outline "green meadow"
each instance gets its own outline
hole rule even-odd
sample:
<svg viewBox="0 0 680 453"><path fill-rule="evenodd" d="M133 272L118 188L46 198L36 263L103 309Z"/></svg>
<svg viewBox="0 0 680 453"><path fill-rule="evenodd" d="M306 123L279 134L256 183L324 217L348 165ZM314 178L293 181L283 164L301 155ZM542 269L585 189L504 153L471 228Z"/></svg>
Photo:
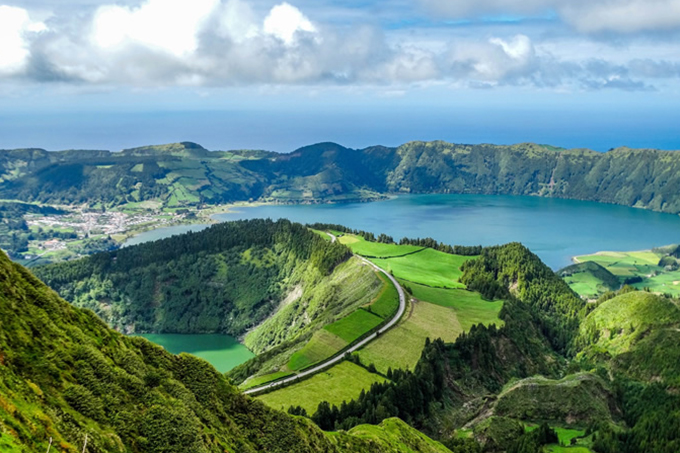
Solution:
<svg viewBox="0 0 680 453"><path fill-rule="evenodd" d="M426 302L417 302L408 306L406 314L399 324L383 334L356 353L364 365L374 364L377 370L385 374L390 367L394 369L399 368L413 370L419 359L427 338L441 338L447 342L453 342L463 330L454 310Z"/></svg>
<svg viewBox="0 0 680 453"><path fill-rule="evenodd" d="M335 322L324 327L324 329L346 341L349 345L361 336L375 328L383 322L382 318L363 309L359 309L347 316Z"/></svg>
<svg viewBox="0 0 680 453"><path fill-rule="evenodd" d="M448 289L434 288L422 285L414 284L409 285L413 295L416 299L449 308L454 310L460 324L464 331L469 330L472 326L480 323L486 325L495 324L499 327L503 326L503 321L497 318L503 305L503 301L487 301L478 293L461 289Z"/></svg>
<svg viewBox="0 0 680 453"><path fill-rule="evenodd" d="M382 243L366 241L363 237L350 234L343 234L338 240L343 244L347 245L354 253L365 256L376 257L393 257L415 252L415 251L422 250L424 247L408 245L386 244Z"/></svg>
<svg viewBox="0 0 680 453"><path fill-rule="evenodd" d="M557 434L559 440L559 444L551 444L544 447L544 451L550 453L592 453L592 450L582 444L589 444L591 439L581 439L585 434L585 430L572 429L557 427L552 427ZM529 424L524 427L527 432L530 432L538 428L539 425ZM571 442L575 437L577 440L575 445L571 445Z"/></svg>
<svg viewBox="0 0 680 453"><path fill-rule="evenodd" d="M288 363L288 369L295 371L300 370L320 361L332 356L346 347L349 343L341 338L325 329L321 329L315 333L307 344L297 352L293 353Z"/></svg>
<svg viewBox="0 0 680 453"><path fill-rule="evenodd" d="M348 361L344 361L329 369L303 381L257 397L257 398L272 408L286 410L291 406L302 406L310 415L315 412L319 403L325 401L339 406L342 402L357 398L363 389L368 389L375 382L385 382L385 378L369 372L362 367Z"/></svg>
<svg viewBox="0 0 680 453"><path fill-rule="evenodd" d="M383 283L383 287L378 295L371 303L368 307L368 310L384 319L390 318L397 312L399 305L399 295L397 290L393 284L381 273L377 273L378 276Z"/></svg>
<svg viewBox="0 0 680 453"><path fill-rule="evenodd" d="M452 288L466 288L458 280L462 274L460 268L464 262L474 257L454 255L428 248L407 256L382 259L371 259L375 264L391 273L396 277L407 281L435 287Z"/></svg>
<svg viewBox="0 0 680 453"><path fill-rule="evenodd" d="M245 390L279 379L295 374L291 372L276 372L270 374L254 377L249 379L239 386L240 390Z"/></svg>

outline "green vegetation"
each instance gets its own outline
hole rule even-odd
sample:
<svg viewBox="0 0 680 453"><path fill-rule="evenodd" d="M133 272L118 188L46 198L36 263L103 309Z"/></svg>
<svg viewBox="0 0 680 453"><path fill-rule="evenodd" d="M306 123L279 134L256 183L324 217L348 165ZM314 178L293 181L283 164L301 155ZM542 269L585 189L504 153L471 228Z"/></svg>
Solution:
<svg viewBox="0 0 680 453"><path fill-rule="evenodd" d="M505 389L499 394L494 409L494 414L530 422L541 422L546 421L564 426L584 427L596 422L604 422L611 421L613 417L618 418L620 412L615 403L614 395L603 380L594 375L586 373L573 375L557 380L548 379L541 377L534 377L507 384Z"/></svg>
<svg viewBox="0 0 680 453"><path fill-rule="evenodd" d="M325 329L322 329L314 333L314 334L308 343L301 349L292 354L287 366L290 370L297 371L323 360L329 358L348 346L349 342Z"/></svg>
<svg viewBox="0 0 680 453"><path fill-rule="evenodd" d="M675 188L680 177L680 157L672 152L643 149L618 148L605 153L581 149L567 150L550 146L526 143L507 146L454 144L438 141L434 142L410 142L396 148L376 146L358 150L345 148L333 143L321 143L305 147L288 154L238 150L210 152L196 144L187 142L157 146L149 146L113 153L106 151L72 151L50 152L38 149L0 151L0 198L58 204L99 204L107 207L153 200L172 207L254 200L293 202L375 200L389 193L462 193L530 195L588 200L632 206L674 213L680 212L680 198Z"/></svg>
<svg viewBox="0 0 680 453"><path fill-rule="evenodd" d="M470 289L478 292L488 299L515 297L530 306L539 318L547 338L557 352L566 353L578 329L579 319L586 313L586 303L577 296L561 278L541 262L539 258L519 243L513 243L502 246L484 248L482 255L479 259L467 261L462 265L463 275L460 280Z"/></svg>
<svg viewBox="0 0 680 453"><path fill-rule="evenodd" d="M260 353L258 357L230 372L230 376L239 383L253 375L260 375L280 371L298 370L318 361L335 354L347 345L347 341L327 330L321 331L325 325L341 322L340 327L347 322L342 320L371 302L380 292L383 284L373 269L365 265L357 258L352 257L335 268L332 274L326 277L319 277L307 271L295 273L295 280L301 282L290 291L274 313L266 320L246 335L244 342L250 349ZM351 323L344 326L351 328L355 325ZM378 318L372 315L368 319Z"/></svg>
<svg viewBox="0 0 680 453"><path fill-rule="evenodd" d="M399 305L399 297L397 289L382 273L378 273L377 275L383 283L383 286L379 294L371 303L367 308L370 312L379 316L384 319L391 319L397 312Z"/></svg>
<svg viewBox="0 0 680 453"><path fill-rule="evenodd" d="M385 243L369 241L359 235L351 234L343 234L338 240L349 247L354 253L368 257L379 257L383 258L400 256L416 252L424 248L419 246L399 245L392 243Z"/></svg>
<svg viewBox="0 0 680 453"><path fill-rule="evenodd" d="M463 284L458 282L458 278L462 275L460 268L462 264L470 258L462 256L458 256L430 249L425 249L411 255L386 259L371 259L371 261L400 279L429 286L444 288L465 288Z"/></svg>
<svg viewBox="0 0 680 453"><path fill-rule="evenodd" d="M463 330L456 314L453 310L425 302L417 302L407 313L398 325L386 332L356 353L363 364L368 365L373 364L379 372L386 374L389 368L398 369L413 370L420 358L423 349L428 338L440 338L448 342L453 342Z"/></svg>
<svg viewBox="0 0 680 453"><path fill-rule="evenodd" d="M503 325L498 316L503 304L501 300L491 301L486 300L478 293L462 289L453 290L434 288L416 284L411 284L409 287L414 297L419 300L428 302L453 309L463 330L468 331L473 325L480 324L486 325L495 324L499 327Z"/></svg>
<svg viewBox="0 0 680 453"><path fill-rule="evenodd" d="M557 272L569 285L574 291L580 295L590 298L596 298L600 295L608 291L614 291L619 289L622 283L618 278L603 266L594 261L586 261L563 268Z"/></svg>
<svg viewBox="0 0 680 453"><path fill-rule="evenodd" d="M427 286L449 288L465 288L458 280L462 273L460 269L463 263L468 261L470 257L453 255L431 249L424 249L407 256L382 259L371 259L375 264L391 273L397 278L415 283L419 283Z"/></svg>
<svg viewBox="0 0 680 453"><path fill-rule="evenodd" d="M290 376L294 373L291 372L277 372L269 374L255 377L248 380L238 387L243 390L247 390L247 389L255 387L280 379Z"/></svg>
<svg viewBox="0 0 680 453"><path fill-rule="evenodd" d="M595 254L577 257L578 261L589 263L597 263L618 278L618 287L610 289L617 289L623 284L627 284L639 289L647 288L654 292L676 296L680 296L680 265L676 257L667 250L675 250L667 247L653 250L629 252L599 252ZM603 290L596 294L603 294Z"/></svg>
<svg viewBox="0 0 680 453"><path fill-rule="evenodd" d="M2 365L0 369L0 448L5 452L46 451L50 437L54 438L53 451L73 453L81 452L84 435L88 437L88 451L114 453L140 452L151 453L189 452L198 453L233 451L244 452L373 452L396 451L391 447L396 442L404 445L402 451L447 452L444 448L402 423L393 421L376 430L369 428L370 435L360 428L358 437L347 433L325 434L305 418L292 416L267 408L261 403L241 394L220 374L205 361L186 354L175 356L142 338L124 336L108 328L90 311L72 307L20 266L11 262L4 253L0 253L0 345Z"/></svg>
<svg viewBox="0 0 680 453"><path fill-rule="evenodd" d="M327 325L322 329L314 333L309 342L301 349L293 354L288 364L289 369L295 371L301 370L311 365L328 358L334 355L380 325L383 319L363 309L359 309L335 322Z"/></svg>
<svg viewBox="0 0 680 453"><path fill-rule="evenodd" d="M430 452L434 453L438 452L447 451L443 445L414 430L409 428L407 424L397 418L389 418L377 425L360 425L353 428L349 431L349 434L368 441L375 439L382 439L385 443L387 447L387 451L398 453L425 452ZM415 431L416 435L412 435Z"/></svg>
<svg viewBox="0 0 680 453"><path fill-rule="evenodd" d="M603 302L587 316L580 326L577 343L591 346L597 350L602 349L613 355L629 351L636 342L649 334L650 329L657 328L673 327L680 324L680 310L676 304L668 299L645 292L637 291L631 291L617 296Z"/></svg>
<svg viewBox="0 0 680 453"><path fill-rule="evenodd" d="M238 336L268 317L276 308L286 288L279 283L288 280L290 286L296 285L305 273L317 276L317 280L329 275L336 266L348 258L350 251L340 244L330 244L301 225L283 221L254 220L218 224L198 234L192 233L96 255L76 261L36 268L37 274L49 285L78 306L92 309L110 325L126 332L185 333L225 333Z"/></svg>
<svg viewBox="0 0 680 453"><path fill-rule="evenodd" d="M364 365L373 364L379 372L386 373L389 368L413 370L419 359L427 338L433 339L440 338L447 342L453 342L461 332L469 331L472 326L477 324L502 326L503 322L498 316L503 304L502 300L491 302L485 300L477 293L461 289L454 290L435 288L409 283L404 283L412 292L414 298L419 300L408 309L406 314L399 324L368 345L357 353Z"/></svg>
<svg viewBox="0 0 680 453"><path fill-rule="evenodd" d="M360 309L334 323L323 328L343 339L348 343L352 343L362 336L375 328L383 322L383 319L363 309Z"/></svg>
<svg viewBox="0 0 680 453"><path fill-rule="evenodd" d="M384 382L385 378L367 371L363 368L348 361L344 361L333 367L300 382L257 397L261 401L273 408L285 410L291 406L301 406L310 414L314 413L319 403L325 400L339 406L343 401L349 401L358 397L363 390L370 388L374 382Z"/></svg>

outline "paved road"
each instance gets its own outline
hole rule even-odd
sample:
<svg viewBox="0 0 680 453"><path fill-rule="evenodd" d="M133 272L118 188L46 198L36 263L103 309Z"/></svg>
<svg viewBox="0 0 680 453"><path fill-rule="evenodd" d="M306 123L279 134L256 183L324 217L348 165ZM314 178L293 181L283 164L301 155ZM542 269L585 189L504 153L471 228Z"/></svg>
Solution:
<svg viewBox="0 0 680 453"><path fill-rule="evenodd" d="M381 272L389 278L396 288L399 294L399 308L395 316L386 324L376 332L365 338L342 352L342 354L337 355L313 367L303 371L297 374L283 379L246 390L242 393L250 394L273 388L313 375L322 371L330 366L340 362L344 359L345 354L354 352L360 349L391 328L397 323L403 314L406 308L406 297L403 290L393 276L384 270L362 257L355 255L366 264L370 265L377 271ZM328 233L331 237L333 243L336 239L334 235Z"/></svg>

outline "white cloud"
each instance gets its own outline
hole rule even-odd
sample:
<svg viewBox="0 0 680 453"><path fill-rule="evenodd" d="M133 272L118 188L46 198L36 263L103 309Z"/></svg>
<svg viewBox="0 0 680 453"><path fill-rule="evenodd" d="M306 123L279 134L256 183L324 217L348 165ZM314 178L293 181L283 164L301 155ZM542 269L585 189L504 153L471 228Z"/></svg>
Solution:
<svg viewBox="0 0 680 453"><path fill-rule="evenodd" d="M299 9L285 2L273 7L264 21L263 28L265 33L276 37L288 45L291 45L294 41L297 32L302 32L315 33L317 30L308 18L303 15Z"/></svg>
<svg viewBox="0 0 680 453"><path fill-rule="evenodd" d="M24 69L30 55L29 44L30 36L48 29L44 23L31 20L28 11L22 8L0 5L0 73L9 74L16 73Z"/></svg>
<svg viewBox="0 0 680 453"><path fill-rule="evenodd" d="M647 31L659 31L676 29L680 28L680 0L615 0L604 1L600 0L589 3L566 3L560 6L560 12L564 19L580 31L588 33L608 32L633 33Z"/></svg>
<svg viewBox="0 0 680 453"><path fill-rule="evenodd" d="M453 18L476 18L488 16L509 14L514 15L557 13L562 20L582 32L589 33L611 32L622 33L633 33L649 31L672 30L680 29L680 0L454 0L421 0L424 6L438 15Z"/></svg>
<svg viewBox="0 0 680 453"><path fill-rule="evenodd" d="M138 44L168 52L177 56L181 56L195 51L198 46L198 35L206 21L219 5L219 0L148 0L140 6L135 8L113 5L102 6L96 11L92 27L92 36L95 43L104 49L116 49L127 44Z"/></svg>
<svg viewBox="0 0 680 453"><path fill-rule="evenodd" d="M484 87L519 85L563 90L612 88L634 90L669 83L680 85L680 60L675 43L630 37L625 46L612 45L609 41L572 33L564 33L566 27L532 28L522 24L425 27L405 26L396 31L364 23L339 24L318 20L318 9L308 16L305 10L287 3L256 4L249 0L127 0L119 5L108 4L91 8L89 14L50 17L46 20L51 30L40 34L30 31L46 28L23 9L12 8L21 12L21 18L10 20L0 16L9 26L0 27L0 46L11 51L0 53L0 79L19 75L25 83L51 81L76 83L81 86L132 87L194 86L217 87L240 85L336 85L380 86L383 90L402 91L410 86L435 83L449 86ZM457 11L479 11L512 7L516 3L509 0L479 0L477 10L472 2L461 0ZM546 5L564 5L560 0L531 0L518 8L537 11ZM587 8L583 0L572 0L572 8Z"/></svg>

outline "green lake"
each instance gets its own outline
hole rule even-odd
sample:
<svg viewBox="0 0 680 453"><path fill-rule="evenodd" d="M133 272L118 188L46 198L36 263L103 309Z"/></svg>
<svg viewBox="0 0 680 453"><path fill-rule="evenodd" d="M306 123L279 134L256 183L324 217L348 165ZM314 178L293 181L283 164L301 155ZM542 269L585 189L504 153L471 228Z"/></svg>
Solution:
<svg viewBox="0 0 680 453"><path fill-rule="evenodd" d="M212 364L218 371L224 373L254 357L254 354L234 338L228 335L212 334L141 334L140 336L145 338L163 347L169 352L176 354L183 352L189 353L204 359Z"/></svg>

